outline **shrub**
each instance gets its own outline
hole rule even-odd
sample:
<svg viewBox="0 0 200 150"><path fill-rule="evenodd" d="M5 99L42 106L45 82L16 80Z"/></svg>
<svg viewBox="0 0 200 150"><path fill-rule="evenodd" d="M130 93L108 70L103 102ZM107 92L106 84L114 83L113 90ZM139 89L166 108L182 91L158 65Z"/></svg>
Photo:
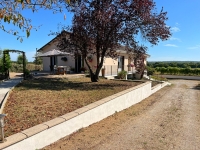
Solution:
<svg viewBox="0 0 200 150"><path fill-rule="evenodd" d="M93 58L92 54L91 56L90 54L88 57L87 55L87 60L90 62L92 62Z"/></svg>
<svg viewBox="0 0 200 150"><path fill-rule="evenodd" d="M74 69L73 67L69 70L74 71L75 71L75 67Z"/></svg>
<svg viewBox="0 0 200 150"><path fill-rule="evenodd" d="M2 66L0 71L2 72L6 72L8 68L9 70L11 68L11 64L10 55L9 53L3 53L2 58L0 60L0 65ZM5 58L5 63L4 60L4 56ZM6 48L5 50L7 50ZM3 63L4 63L4 64L3 65Z"/></svg>
<svg viewBox="0 0 200 150"><path fill-rule="evenodd" d="M84 71L84 73L87 69L85 67L81 67L80 70L80 71Z"/></svg>
<svg viewBox="0 0 200 150"><path fill-rule="evenodd" d="M147 75L150 76L148 75L153 75L155 73L155 69L153 68L147 67Z"/></svg>
<svg viewBox="0 0 200 150"><path fill-rule="evenodd" d="M30 71L27 69L25 69L25 72L24 72L26 76L30 75Z"/></svg>
<svg viewBox="0 0 200 150"><path fill-rule="evenodd" d="M23 65L22 64L12 63L12 65L10 69L10 72L23 72ZM34 70L38 70L38 71L42 70L42 65L37 65L29 63L26 65L26 69L30 70L30 71Z"/></svg>
<svg viewBox="0 0 200 150"><path fill-rule="evenodd" d="M159 81L167 81L167 78L160 76L151 76L152 79Z"/></svg>
<svg viewBox="0 0 200 150"><path fill-rule="evenodd" d="M23 55L21 53L19 56L18 54L17 60L17 64L23 64L23 59L26 59L25 60L25 66L28 62L28 61L25 55L25 58L23 58Z"/></svg>
<svg viewBox="0 0 200 150"><path fill-rule="evenodd" d="M127 74L127 71L123 71L125 70L121 71L118 73L118 79L125 79Z"/></svg>

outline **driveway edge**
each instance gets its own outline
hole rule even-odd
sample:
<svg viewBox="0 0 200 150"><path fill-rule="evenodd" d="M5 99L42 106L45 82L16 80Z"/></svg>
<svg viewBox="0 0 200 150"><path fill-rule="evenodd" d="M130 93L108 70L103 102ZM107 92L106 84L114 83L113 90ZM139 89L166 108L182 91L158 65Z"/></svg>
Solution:
<svg viewBox="0 0 200 150"><path fill-rule="evenodd" d="M3 108L4 110L5 105L10 94L15 87L16 86L24 80L22 78L21 81L20 81L11 88L10 88L8 92L6 92L4 97L0 105L0 114L4 113L3 112ZM6 81L7 81L7 80L6 79Z"/></svg>

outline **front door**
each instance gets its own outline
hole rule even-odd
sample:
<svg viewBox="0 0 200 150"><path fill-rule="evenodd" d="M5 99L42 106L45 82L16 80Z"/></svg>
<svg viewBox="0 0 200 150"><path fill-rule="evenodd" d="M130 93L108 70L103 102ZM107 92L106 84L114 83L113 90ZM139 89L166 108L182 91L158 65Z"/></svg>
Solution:
<svg viewBox="0 0 200 150"><path fill-rule="evenodd" d="M54 66L57 65L57 56L51 56L50 59L50 71L53 71Z"/></svg>
<svg viewBox="0 0 200 150"><path fill-rule="evenodd" d="M81 66L82 62L81 64L82 60L82 59L80 55L76 57L75 60L75 71L76 73L80 73L81 72L80 68L81 70L82 64Z"/></svg>
<svg viewBox="0 0 200 150"><path fill-rule="evenodd" d="M118 72L119 72L123 70L124 70L124 56L119 56L118 59Z"/></svg>

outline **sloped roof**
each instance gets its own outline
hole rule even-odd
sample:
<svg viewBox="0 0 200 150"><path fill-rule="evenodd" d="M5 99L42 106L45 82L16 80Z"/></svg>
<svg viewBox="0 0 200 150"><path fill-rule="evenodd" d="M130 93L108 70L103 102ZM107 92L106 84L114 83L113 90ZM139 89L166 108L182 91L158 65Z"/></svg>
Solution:
<svg viewBox="0 0 200 150"><path fill-rule="evenodd" d="M61 50L52 49L54 50L49 51L45 53L38 54L37 57L44 57L55 56L59 56L70 55L70 53L59 51Z"/></svg>
<svg viewBox="0 0 200 150"><path fill-rule="evenodd" d="M41 52L46 46L52 44L50 43L56 42L58 38L61 34L62 33L64 32L68 34L72 34L71 33L66 31L63 31L54 38L43 46L37 50L37 52Z"/></svg>
<svg viewBox="0 0 200 150"><path fill-rule="evenodd" d="M56 41L58 37L59 35L60 37L60 34L58 35L46 44L39 49L38 48L37 52L41 52L43 49L44 48L48 45L54 42L56 42ZM123 46L121 45L116 51L117 53L126 54L127 54L127 51L125 50L125 46ZM71 33L64 30L64 31L61 32L62 35L63 32L67 34L71 34ZM144 55L147 57L150 57L150 55L145 53Z"/></svg>

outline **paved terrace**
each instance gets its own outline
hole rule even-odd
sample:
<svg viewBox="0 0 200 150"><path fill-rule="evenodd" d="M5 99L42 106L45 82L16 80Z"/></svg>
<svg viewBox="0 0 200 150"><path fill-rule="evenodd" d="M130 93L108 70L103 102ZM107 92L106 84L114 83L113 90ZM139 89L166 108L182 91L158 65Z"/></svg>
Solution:
<svg viewBox="0 0 200 150"><path fill-rule="evenodd" d="M15 78L1 82L0 83L0 104L2 104L2 102L6 95L8 93L10 89L17 85L17 84L23 80L23 78L21 77L15 77Z"/></svg>

